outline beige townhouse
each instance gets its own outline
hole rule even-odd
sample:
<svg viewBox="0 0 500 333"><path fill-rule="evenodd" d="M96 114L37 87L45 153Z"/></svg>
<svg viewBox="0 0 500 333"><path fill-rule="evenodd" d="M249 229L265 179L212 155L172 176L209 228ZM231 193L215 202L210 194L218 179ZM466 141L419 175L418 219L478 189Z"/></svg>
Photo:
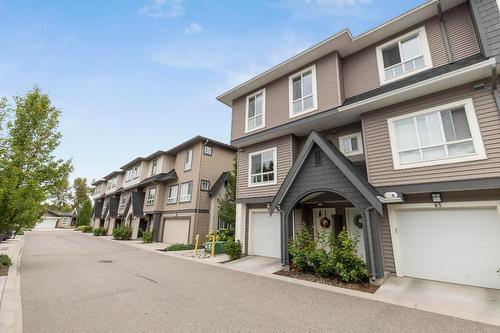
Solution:
<svg viewBox="0 0 500 333"><path fill-rule="evenodd" d="M497 270L500 266L500 100L497 88L498 57L500 53L500 18L497 0L431 0L359 36L354 36L346 29L219 96L218 100L232 108L231 144L238 148L236 237L241 241L247 254L281 258L283 265L289 264L288 242L303 223L318 231L337 233L345 227L351 235L359 236L358 254L366 261L373 280L390 274L500 289Z"/></svg>
<svg viewBox="0 0 500 333"><path fill-rule="evenodd" d="M110 235L117 226L124 225L132 227L132 238L138 238L143 231L152 231L154 240L171 244L176 243L193 243L197 234L202 241L209 232L225 225L210 221L217 219L218 199L224 191L228 172L232 171L236 150L232 146L201 136L197 136L177 146L165 151L160 150L146 157L138 157L122 166L119 170L108 175L101 181L107 184L114 178L115 185L107 192L101 193L100 182L96 182L94 216L100 216L94 219L94 227L100 225L107 228Z"/></svg>

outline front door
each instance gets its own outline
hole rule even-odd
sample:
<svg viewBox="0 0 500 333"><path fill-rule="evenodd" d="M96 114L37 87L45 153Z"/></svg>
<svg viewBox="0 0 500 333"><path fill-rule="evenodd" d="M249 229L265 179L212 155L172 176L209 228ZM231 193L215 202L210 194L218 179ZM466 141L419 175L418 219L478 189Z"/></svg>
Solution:
<svg viewBox="0 0 500 333"><path fill-rule="evenodd" d="M327 241L330 234L334 228L335 216L336 212L335 208L314 208L313 211L314 231L315 237L318 235L324 235L324 240Z"/></svg>
<svg viewBox="0 0 500 333"><path fill-rule="evenodd" d="M349 235L357 238L358 240L357 249L358 247L358 254L366 263L365 249L365 245L363 233L363 226L364 228L363 222L362 215L358 213L357 208L349 207L345 209L346 214L347 228Z"/></svg>

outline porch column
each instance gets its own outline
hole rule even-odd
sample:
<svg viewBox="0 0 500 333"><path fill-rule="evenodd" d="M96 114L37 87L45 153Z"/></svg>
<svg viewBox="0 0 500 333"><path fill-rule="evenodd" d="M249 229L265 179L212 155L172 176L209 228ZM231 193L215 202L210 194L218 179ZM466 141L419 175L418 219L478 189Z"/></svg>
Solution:
<svg viewBox="0 0 500 333"><path fill-rule="evenodd" d="M241 203L237 203L236 206L235 237L236 240L239 240L242 244L242 249L245 249L245 226L246 208L246 204Z"/></svg>
<svg viewBox="0 0 500 333"><path fill-rule="evenodd" d="M281 219L281 250L282 248L281 259L282 265L289 265L289 250L288 252L289 242L293 237L292 233L292 229L291 225L292 221L292 210L288 214L284 213L280 213Z"/></svg>
<svg viewBox="0 0 500 333"><path fill-rule="evenodd" d="M153 240L158 241L159 241L159 237L160 221L161 214L155 212L153 216L151 229L153 236Z"/></svg>
<svg viewBox="0 0 500 333"><path fill-rule="evenodd" d="M108 230L107 231L107 235L112 235L115 224L115 222L116 218L111 218L109 222Z"/></svg>
<svg viewBox="0 0 500 333"><path fill-rule="evenodd" d="M140 222L140 218L138 217L137 217L133 219L131 223L132 230L132 234L131 239L137 239L138 237L139 226Z"/></svg>

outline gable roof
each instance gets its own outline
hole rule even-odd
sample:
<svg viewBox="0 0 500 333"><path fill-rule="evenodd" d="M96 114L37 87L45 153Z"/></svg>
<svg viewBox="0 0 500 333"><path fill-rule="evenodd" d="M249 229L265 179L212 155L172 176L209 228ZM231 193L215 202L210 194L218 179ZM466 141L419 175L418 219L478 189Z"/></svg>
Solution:
<svg viewBox="0 0 500 333"><path fill-rule="evenodd" d="M290 188L315 144L316 144L333 163L339 169L374 208L381 214L383 214L382 206L381 202L377 199L378 194L377 190L361 177L352 162L347 158L330 142L317 133L312 131L306 141L300 153L295 162L292 166L285 179L270 205L271 214L282 201Z"/></svg>
<svg viewBox="0 0 500 333"><path fill-rule="evenodd" d="M116 175L124 173L124 171L122 170L118 170L114 171L103 177L103 179L108 180L115 176Z"/></svg>
<svg viewBox="0 0 500 333"><path fill-rule="evenodd" d="M225 183L228 178L230 173L229 171L226 171L222 173L216 181L211 188L208 193L209 197L213 197L214 196L218 193L220 189L222 189Z"/></svg>
<svg viewBox="0 0 500 333"><path fill-rule="evenodd" d="M207 143L207 145L214 145L230 150L234 151L238 150L234 147L230 145L199 135L196 136L170 149L165 152L170 155L174 155L178 153L180 151L196 143L201 141L202 142Z"/></svg>
<svg viewBox="0 0 500 333"><path fill-rule="evenodd" d="M397 17L382 24L358 36L354 37L349 29L345 29L277 65L228 91L217 97L217 99L228 106L232 106L232 101L237 98L249 93L314 61L326 55L336 51L343 57L347 56L363 49L397 33L415 25L439 14L439 4L443 12L466 1L464 0L430 0L402 14Z"/></svg>
<svg viewBox="0 0 500 333"><path fill-rule="evenodd" d="M140 182L137 186L141 186L152 183L150 184L161 182L178 178L175 169L173 169L167 173L160 173L149 177Z"/></svg>

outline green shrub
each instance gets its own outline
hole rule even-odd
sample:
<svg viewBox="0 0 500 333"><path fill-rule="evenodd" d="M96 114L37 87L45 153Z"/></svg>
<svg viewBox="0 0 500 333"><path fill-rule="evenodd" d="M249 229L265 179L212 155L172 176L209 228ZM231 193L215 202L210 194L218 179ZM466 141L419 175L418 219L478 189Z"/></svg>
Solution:
<svg viewBox="0 0 500 333"><path fill-rule="evenodd" d="M0 267L7 267L12 265L12 262L9 256L4 254L0 254Z"/></svg>
<svg viewBox="0 0 500 333"><path fill-rule="evenodd" d="M309 258L311 254L316 248L316 246L309 228L305 225L303 225L290 242L289 247L289 252L292 258L292 265L300 271L305 271L310 267Z"/></svg>
<svg viewBox="0 0 500 333"><path fill-rule="evenodd" d="M335 273L345 282L358 282L368 278L368 272L365 263L357 254L357 245L358 241L356 238L349 236L347 230L344 228L339 234L338 236L332 239L332 251Z"/></svg>
<svg viewBox="0 0 500 333"><path fill-rule="evenodd" d="M106 229L108 228L100 227L98 228L93 229L93 232L95 236L104 236L106 235L108 230Z"/></svg>
<svg viewBox="0 0 500 333"><path fill-rule="evenodd" d="M152 232L148 231L144 231L142 235L142 239L144 243L152 243L153 241L153 236Z"/></svg>
<svg viewBox="0 0 500 333"><path fill-rule="evenodd" d="M165 248L163 251L177 251L190 250L194 249L194 245L188 244L176 243Z"/></svg>
<svg viewBox="0 0 500 333"><path fill-rule="evenodd" d="M91 226L87 225L81 225L83 226L79 226L78 229L79 230L84 233L89 233L93 231L93 228Z"/></svg>
<svg viewBox="0 0 500 333"><path fill-rule="evenodd" d="M234 239L234 230L222 229L224 230L219 230L213 231L209 234L206 236L205 241L207 242L211 242L212 240L212 236L215 236L215 241L227 241L230 239Z"/></svg>
<svg viewBox="0 0 500 333"><path fill-rule="evenodd" d="M311 270L323 277L327 277L336 276L345 282L359 282L368 278L368 272L365 264L361 258L357 255L357 246L358 240L354 237L349 236L347 230L343 229L336 237L332 232L327 236L324 232L317 234L315 240L312 238L312 234L309 228L304 225L296 234L293 240L290 241L289 250L293 267L302 272Z"/></svg>
<svg viewBox="0 0 500 333"><path fill-rule="evenodd" d="M234 239L230 238L226 241L226 243L224 247L225 252L229 257L231 260L240 258L242 254L242 245L240 241L239 240L235 241Z"/></svg>
<svg viewBox="0 0 500 333"><path fill-rule="evenodd" d="M125 226L121 226L119 227L114 229L113 232L113 238L116 240L130 240L132 235L132 229L129 227Z"/></svg>

